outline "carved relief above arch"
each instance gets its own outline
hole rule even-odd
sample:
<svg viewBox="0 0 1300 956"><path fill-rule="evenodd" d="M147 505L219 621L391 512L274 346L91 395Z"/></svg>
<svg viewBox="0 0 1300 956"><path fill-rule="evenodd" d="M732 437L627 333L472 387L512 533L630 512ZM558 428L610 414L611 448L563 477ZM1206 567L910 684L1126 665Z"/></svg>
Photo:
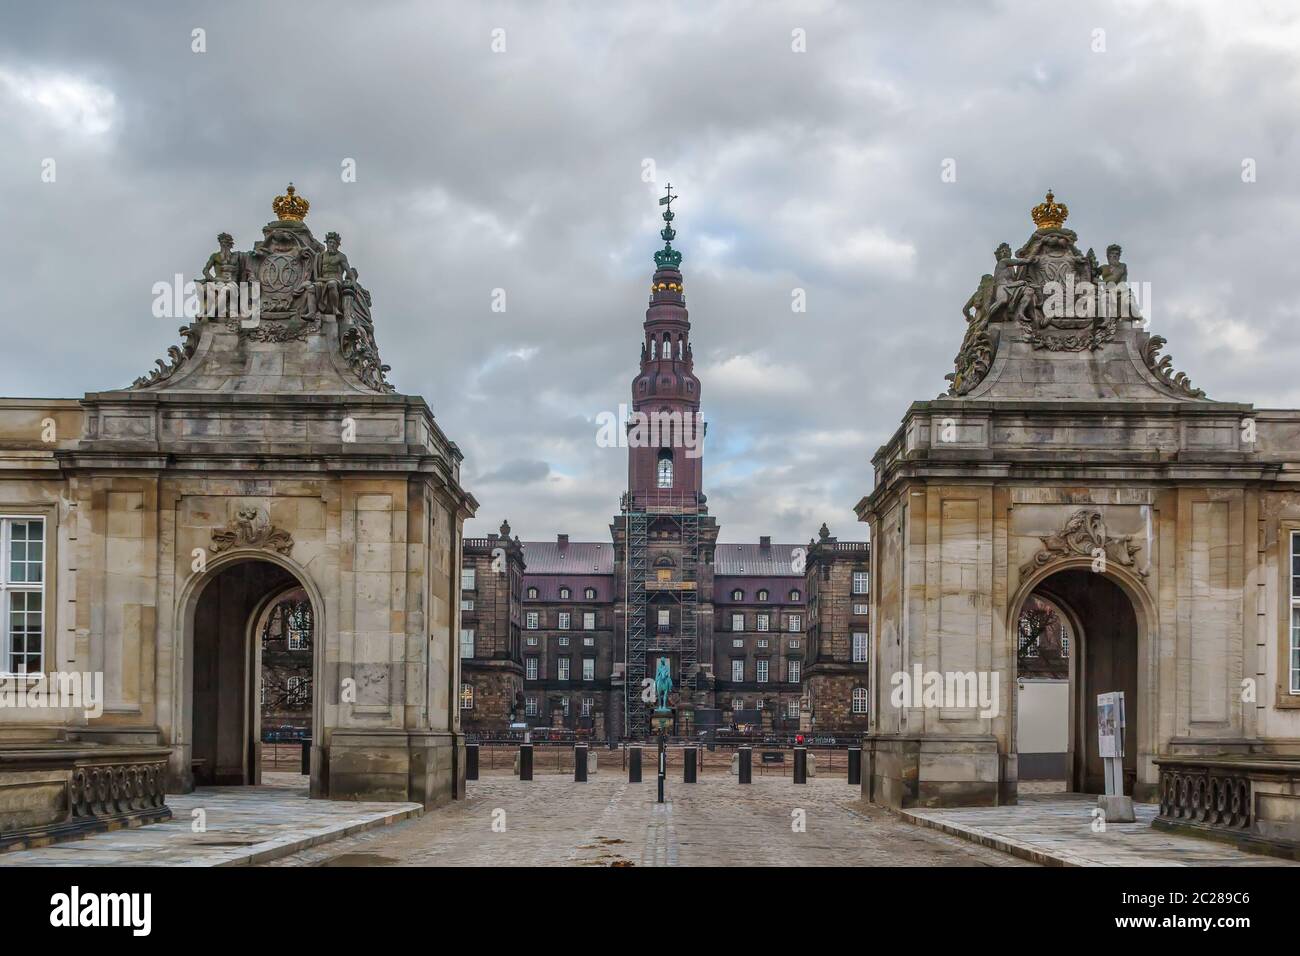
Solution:
<svg viewBox="0 0 1300 956"><path fill-rule="evenodd" d="M290 554L295 544L289 531L273 526L266 511L258 507L245 505L239 508L235 516L229 520L224 528L213 529L210 550L214 553L221 553L239 547L268 549L283 555Z"/></svg>
<svg viewBox="0 0 1300 956"><path fill-rule="evenodd" d="M1136 566L1135 558L1142 546L1133 542L1133 535L1113 536L1108 534L1100 511L1093 509L1082 509L1072 514L1061 531L1039 538L1043 545L1032 558L1020 567L1020 574L1022 578L1034 571L1070 557L1084 556L1094 559L1102 558L1134 572L1144 579L1149 572Z"/></svg>

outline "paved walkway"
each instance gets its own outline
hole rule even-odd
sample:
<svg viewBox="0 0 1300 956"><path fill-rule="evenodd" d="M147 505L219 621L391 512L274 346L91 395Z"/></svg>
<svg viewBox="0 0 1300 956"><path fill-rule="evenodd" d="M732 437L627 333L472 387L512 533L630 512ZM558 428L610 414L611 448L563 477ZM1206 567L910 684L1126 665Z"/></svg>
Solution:
<svg viewBox="0 0 1300 956"><path fill-rule="evenodd" d="M642 784L628 784L625 775L600 773L584 784L557 774L540 776L527 783L502 775L468 783L468 798L398 825L296 853L273 862L275 866L410 866L433 865L521 866L846 866L1025 866L1027 862L935 831L919 828L878 807L863 804L859 788L848 786L842 778L816 778L801 787L782 777L755 777L753 785L741 786L728 774L711 775L690 786L670 778L665 805L657 805L655 778L648 773Z"/></svg>
<svg viewBox="0 0 1300 956"><path fill-rule="evenodd" d="M1297 866L1294 862L1245 852L1217 841L1156 830L1149 825L1159 810L1154 804L1135 804L1136 823L1107 825L1104 832L1093 831L1096 797L1077 794L1055 794L1024 797L1018 805L990 808L916 809L902 811L903 819L1041 864L1073 866Z"/></svg>
<svg viewBox="0 0 1300 956"><path fill-rule="evenodd" d="M167 804L174 812L171 821L109 832L29 850L0 853L0 868L18 866L221 866L262 863L302 849L423 814L423 807L414 803L367 803L308 799L305 776L286 774L265 774L268 786L201 788L187 795L168 795ZM194 832L193 825L201 818L206 826L205 832Z"/></svg>

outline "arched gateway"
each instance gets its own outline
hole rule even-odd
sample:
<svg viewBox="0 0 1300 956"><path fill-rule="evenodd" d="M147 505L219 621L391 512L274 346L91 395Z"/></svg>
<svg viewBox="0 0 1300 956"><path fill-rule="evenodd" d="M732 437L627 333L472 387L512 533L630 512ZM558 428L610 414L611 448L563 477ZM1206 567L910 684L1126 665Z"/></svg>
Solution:
<svg viewBox="0 0 1300 956"><path fill-rule="evenodd" d="M460 536L477 503L459 484L460 451L440 430L423 399L394 393L378 354L370 297L333 232L321 244L304 223L308 204L290 188L249 252L239 252L224 232L198 283L199 314L181 329L182 343L128 389L88 394L81 400L4 400L0 407L0 522L36 557L21 569L41 578L14 600L32 608L16 659L29 674L84 672L102 678L103 707L6 708L0 712L0 809L1 831L67 828L146 811L132 799L102 805L84 820L66 798L67 782L88 767L137 775L173 790L258 781L262 715L274 713L288 731L311 738L311 791L317 797L438 801L455 795L463 778L457 701ZM266 615L289 594L296 595L292 635Z"/></svg>
<svg viewBox="0 0 1300 956"><path fill-rule="evenodd" d="M964 309L967 330L945 395L911 404L896 435L874 455L875 487L856 509L872 529L872 726L864 744L864 790L877 801L899 806L1008 803L1018 798L1017 685L1018 620L1031 594L1063 610L1071 629L1068 770L1071 788L1091 793L1102 789L1096 742L1096 694L1123 690L1126 704L1125 787L1139 799L1160 797L1162 825L1211 827L1246 839L1300 840L1300 598L1300 498L1300 413L1209 400L1159 354L1165 340L1149 331L1116 244L1102 264L1064 225L1067 209L1050 196L1032 211L1036 229L1014 256L1005 243ZM988 701L907 692L931 674L945 687L984 687Z"/></svg>

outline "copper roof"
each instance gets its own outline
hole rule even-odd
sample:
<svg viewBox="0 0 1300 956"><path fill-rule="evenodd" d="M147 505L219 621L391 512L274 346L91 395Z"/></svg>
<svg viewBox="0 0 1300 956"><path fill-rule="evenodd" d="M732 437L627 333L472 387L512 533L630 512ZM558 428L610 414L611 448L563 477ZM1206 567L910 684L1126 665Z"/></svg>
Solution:
<svg viewBox="0 0 1300 956"><path fill-rule="evenodd" d="M573 575L612 574L614 570L614 559L612 543L583 542L571 541L562 549L556 541L528 541L523 543L526 574L568 574Z"/></svg>

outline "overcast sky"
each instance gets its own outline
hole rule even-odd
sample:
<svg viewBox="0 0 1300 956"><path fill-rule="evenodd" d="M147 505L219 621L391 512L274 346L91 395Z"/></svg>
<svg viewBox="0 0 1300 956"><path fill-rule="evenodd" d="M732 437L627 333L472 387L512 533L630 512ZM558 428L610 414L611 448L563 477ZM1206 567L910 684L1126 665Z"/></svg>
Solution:
<svg viewBox="0 0 1300 956"><path fill-rule="evenodd" d="M153 283L198 272L223 229L249 249L289 179L313 205L307 221L319 239L332 228L372 294L378 343L398 390L422 395L465 456L463 480L482 505L466 534L485 534L506 517L523 538L604 539L626 479L626 451L596 447L597 416L627 401L637 363L663 182L671 180L708 437L704 486L726 541L806 541L823 520L843 539L866 537L851 508L872 487L871 459L911 401L939 395L965 329L960 310L1003 240L1016 247L1033 231L1028 212L1053 187L1085 249L1120 241L1132 280L1151 283L1150 328L1166 337L1176 365L1212 397L1271 407L1300 405L1296 240L1300 235L1300 18L1294 5L1247 3L387 3L383 2L7 4L0 14L0 395L67 396L126 386L177 341L176 321L152 318ZM792 290L805 289L807 312L792 312ZM506 311L492 312L493 289L505 289ZM356 161L356 182L342 182L344 160ZM194 29L203 29L207 52L193 53ZM943 182L944 161L955 160L956 182ZM56 181L41 181L51 157Z"/></svg>

